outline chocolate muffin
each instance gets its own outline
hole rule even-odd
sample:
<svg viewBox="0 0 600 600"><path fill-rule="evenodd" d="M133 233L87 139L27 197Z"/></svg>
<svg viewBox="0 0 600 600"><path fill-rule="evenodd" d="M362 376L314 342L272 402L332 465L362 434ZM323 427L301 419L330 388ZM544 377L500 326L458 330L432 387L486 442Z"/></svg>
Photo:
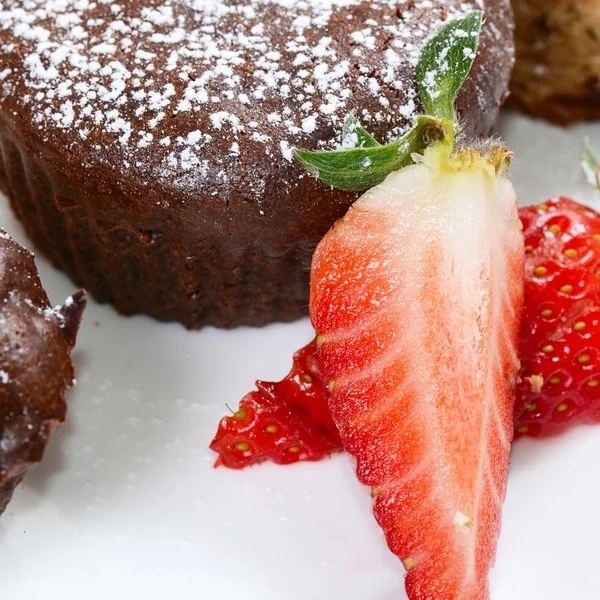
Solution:
<svg viewBox="0 0 600 600"><path fill-rule="evenodd" d="M357 195L332 190L307 174L292 158L292 147L330 148L350 110L382 142L403 134L420 109L413 76L420 45L440 23L467 9L485 7L486 13L479 55L457 103L467 137L489 134L504 98L513 61L513 18L508 0L199 0L148 0L129 2L3 0L0 11L0 184L36 246L100 302L111 302L122 314L146 313L162 320L178 320L188 327L250 325L295 319L307 312L309 269L312 250L333 221L342 216Z"/></svg>
<svg viewBox="0 0 600 600"><path fill-rule="evenodd" d="M545 0L513 0L516 23L516 63L511 83L510 105L527 113L544 118L561 125L583 120L600 118L600 0L562 0L556 3Z"/></svg>
<svg viewBox="0 0 600 600"><path fill-rule="evenodd" d="M0 514L4 511L14 491L28 467L41 460L51 432L58 425L64 422L66 413L65 393L74 383L74 371L70 356L75 341L86 299L83 291L67 299L62 307L52 308L39 279L32 254L19 245L0 229Z"/></svg>

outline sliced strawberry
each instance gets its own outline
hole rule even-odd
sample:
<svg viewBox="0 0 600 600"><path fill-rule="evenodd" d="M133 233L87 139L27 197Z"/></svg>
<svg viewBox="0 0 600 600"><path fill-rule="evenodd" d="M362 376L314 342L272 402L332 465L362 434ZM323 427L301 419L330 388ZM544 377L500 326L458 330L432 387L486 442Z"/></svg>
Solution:
<svg viewBox="0 0 600 600"><path fill-rule="evenodd" d="M241 400L239 408L232 416L225 417L221 420L218 431L209 448L220 454L215 466L223 465L235 469L240 469L260 461L270 460L278 464L288 464L300 461L314 461L322 459L341 448L341 441L336 427L332 420L327 404L328 389L319 372L314 356L317 347L313 341L294 354L292 371L281 381L276 383L257 381L257 391L250 392Z"/></svg>
<svg viewBox="0 0 600 600"><path fill-rule="evenodd" d="M515 381L518 367L517 348L523 294L523 240L519 229L515 193L510 183L492 163L469 150L449 159L439 147L426 152L423 162L398 171L363 195L321 241L313 258L310 309L319 347L316 359L332 391L330 407L346 450L355 457L358 479L373 490L375 516L384 531L391 550L401 558L408 571L406 586L410 600L486 600L489 596L487 573L493 561L500 528L500 513L507 480Z"/></svg>
<svg viewBox="0 0 600 600"><path fill-rule="evenodd" d="M525 306L520 348L521 368L521 381L518 386L515 414L516 435L538 436L556 434L577 423L600 423L600 214L567 198L554 198L539 206L522 208L519 214L523 223L526 249L525 276Z"/></svg>

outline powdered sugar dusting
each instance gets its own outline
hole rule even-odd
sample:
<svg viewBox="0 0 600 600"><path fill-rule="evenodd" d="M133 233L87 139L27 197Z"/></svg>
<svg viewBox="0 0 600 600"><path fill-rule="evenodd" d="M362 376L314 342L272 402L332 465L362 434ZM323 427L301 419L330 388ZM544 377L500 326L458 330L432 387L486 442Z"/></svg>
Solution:
<svg viewBox="0 0 600 600"><path fill-rule="evenodd" d="M114 162L115 151L122 159L123 168L144 172L177 186L194 187L202 177L218 184L227 183L233 162L258 149L270 160L286 163L292 159L291 149L320 131L338 129L348 111L355 110L364 126L399 122L397 114L410 121L418 109L414 87L406 78L407 65L415 65L421 44L437 23L472 8L481 8L484 0L413 0L152 0L142 3L82 0L6 0L0 3L0 102L15 113L19 105L29 111L44 138L67 135L72 145L94 139L93 161ZM389 137L398 136L406 123L389 129ZM224 140L220 151L215 151L216 140Z"/></svg>

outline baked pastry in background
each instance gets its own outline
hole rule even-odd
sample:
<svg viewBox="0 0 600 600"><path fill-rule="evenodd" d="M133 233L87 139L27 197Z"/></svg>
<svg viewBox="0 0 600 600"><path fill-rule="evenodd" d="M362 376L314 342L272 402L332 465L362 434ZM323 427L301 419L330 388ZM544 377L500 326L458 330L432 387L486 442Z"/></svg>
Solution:
<svg viewBox="0 0 600 600"><path fill-rule="evenodd" d="M513 0L516 24L516 62L511 83L510 105L532 115L542 117L559 124L566 124L577 121L600 118L600 0Z"/></svg>
<svg viewBox="0 0 600 600"><path fill-rule="evenodd" d="M0 514L4 511L13 493L29 466L41 460L50 435L54 428L64 422L66 414L65 392L74 385L74 369L70 357L86 302L85 292L81 291L66 300L62 307L52 308L39 279L33 255L21 246L0 229Z"/></svg>
<svg viewBox="0 0 600 600"><path fill-rule="evenodd" d="M513 21L509 0L334 0L287 2L276 0L146 0L138 2L59 2L5 0L0 11L0 184L36 246L99 301L112 303L122 314L145 313L162 320L178 320L188 327L250 325L292 320L307 313L309 269L313 249L334 221L344 214L357 195L333 190L309 175L293 160L292 147L325 148L338 133L345 117L351 110L380 142L397 137L420 111L413 74L420 44L443 21L472 8L485 8L485 23L476 62L456 104L468 138L489 133L506 94L513 57Z"/></svg>

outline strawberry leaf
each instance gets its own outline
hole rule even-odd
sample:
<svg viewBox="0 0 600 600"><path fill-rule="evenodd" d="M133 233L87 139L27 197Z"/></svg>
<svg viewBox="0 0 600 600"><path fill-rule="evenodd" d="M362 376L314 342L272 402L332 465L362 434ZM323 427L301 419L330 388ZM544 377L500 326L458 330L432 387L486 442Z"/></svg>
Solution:
<svg viewBox="0 0 600 600"><path fill-rule="evenodd" d="M473 11L462 18L446 23L423 47L417 67L417 82L423 104L428 115L417 117L411 130L398 140L383 146L361 127L354 115L350 114L344 123L342 148L334 151L307 151L298 149L294 151L296 159L313 175L325 183L346 191L364 191L382 182L390 173L413 163L413 155L423 153L426 148L437 142L443 142L453 147L454 135L458 128L454 105L455 98L470 70L476 54L482 22L482 11Z"/></svg>
<svg viewBox="0 0 600 600"><path fill-rule="evenodd" d="M367 131L362 128L359 122L351 112L345 120L342 132L342 149L366 148L382 146Z"/></svg>
<svg viewBox="0 0 600 600"><path fill-rule="evenodd" d="M464 17L448 22L437 31L422 48L416 70L416 77L420 95L426 114L442 119L450 120L456 128L458 124L454 108L454 101L472 66L476 55L482 23L483 11L472 11Z"/></svg>
<svg viewBox="0 0 600 600"><path fill-rule="evenodd" d="M313 151L295 150L295 156L309 172L331 186L347 191L363 191L383 181L388 174L412 163L414 153L421 153L434 142L444 139L447 132L442 121L421 115L411 130L400 139L386 145L372 145L377 143L368 133L360 134L354 131L358 140L362 140L362 144L350 149L330 151Z"/></svg>
<svg viewBox="0 0 600 600"><path fill-rule="evenodd" d="M600 190L600 163L593 153L589 143L589 139L585 137L581 159L581 165L587 180L592 186Z"/></svg>

